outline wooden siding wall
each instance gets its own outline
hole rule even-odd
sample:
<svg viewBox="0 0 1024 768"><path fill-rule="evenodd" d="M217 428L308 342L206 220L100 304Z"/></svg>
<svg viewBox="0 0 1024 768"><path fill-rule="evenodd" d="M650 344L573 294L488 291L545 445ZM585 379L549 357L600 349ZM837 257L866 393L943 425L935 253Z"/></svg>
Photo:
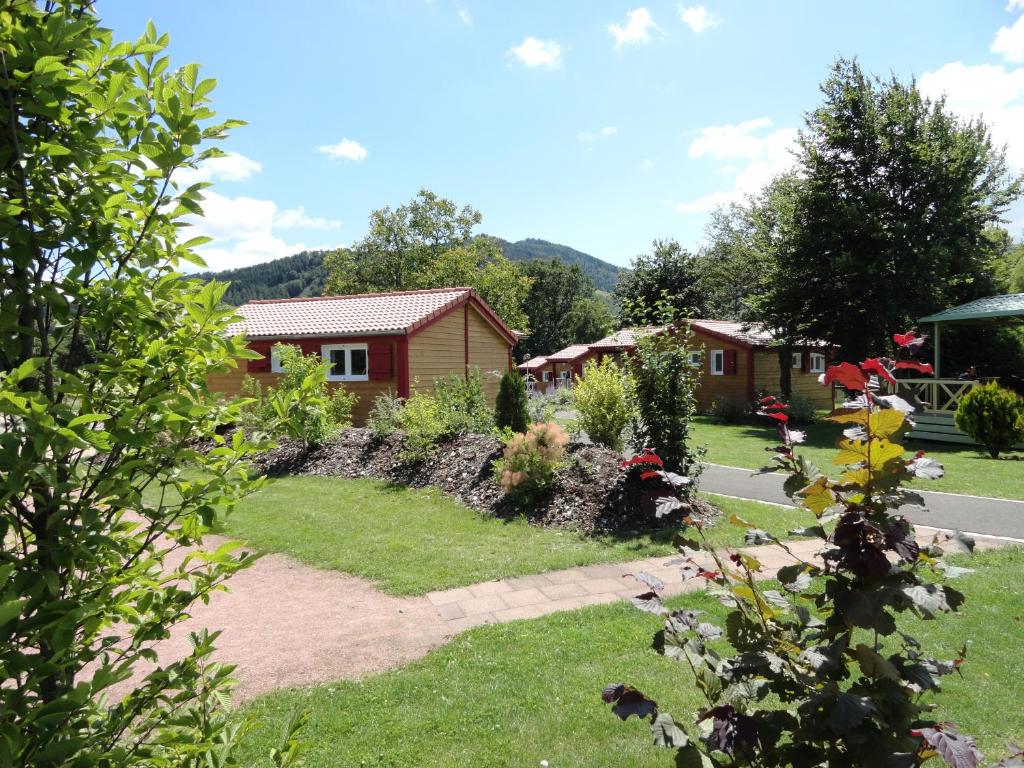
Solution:
<svg viewBox="0 0 1024 768"><path fill-rule="evenodd" d="M509 370L509 354L510 346L507 341L476 308L470 305L468 310L469 366L478 368L482 372L484 391L490 404L494 405L500 384L500 376ZM462 314L459 310L454 314Z"/></svg>
<svg viewBox="0 0 1024 768"><path fill-rule="evenodd" d="M431 390L436 379L444 377L451 373L462 374L465 370L465 342L463 309L459 307L409 338L409 365L410 393Z"/></svg>
<svg viewBox="0 0 1024 768"><path fill-rule="evenodd" d="M832 393L830 387L823 386L817 381L820 374L793 368L791 372L791 386L793 393L798 393L812 401L817 408L832 408ZM774 350L758 351L755 361L755 389L762 389L777 395L779 391L780 370L778 353ZM809 354L807 350L801 350L805 359Z"/></svg>
<svg viewBox="0 0 1024 768"><path fill-rule="evenodd" d="M692 339L693 349L703 349L702 371L701 380L697 388L696 395L698 409L702 412L709 410L716 399L722 398L744 403L748 401L748 350L742 346L702 334L694 328ZM736 372L731 374L711 375L711 354L712 350L733 350L736 356Z"/></svg>

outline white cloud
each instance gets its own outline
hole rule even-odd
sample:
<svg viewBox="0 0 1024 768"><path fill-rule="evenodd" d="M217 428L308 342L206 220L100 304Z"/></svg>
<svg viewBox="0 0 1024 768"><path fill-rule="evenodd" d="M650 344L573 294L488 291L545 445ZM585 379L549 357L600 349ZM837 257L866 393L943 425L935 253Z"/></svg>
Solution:
<svg viewBox="0 0 1024 768"><path fill-rule="evenodd" d="M181 168L174 173L174 181L182 188L201 182L224 181L234 182L247 180L253 175L260 172L262 168L261 164L239 153L228 152L224 156L207 159L203 161L195 168Z"/></svg>
<svg viewBox="0 0 1024 768"><path fill-rule="evenodd" d="M275 213L273 220L273 226L284 228L297 228L323 230L331 230L338 229L342 226L342 222L338 220L307 216L302 205L296 208L283 210Z"/></svg>
<svg viewBox="0 0 1024 768"><path fill-rule="evenodd" d="M644 44L651 41L651 32L659 30L647 8L641 7L627 11L625 24L608 24L608 31L615 41L614 48L619 49L626 45Z"/></svg>
<svg viewBox="0 0 1024 768"><path fill-rule="evenodd" d="M459 8L457 13L459 18L465 25L470 26L474 23L471 14L465 9Z"/></svg>
<svg viewBox="0 0 1024 768"><path fill-rule="evenodd" d="M528 68L544 67L551 69L562 68L562 48L558 43L552 40L542 40L532 37L526 37L520 45L510 48L506 55L513 55Z"/></svg>
<svg viewBox="0 0 1024 768"><path fill-rule="evenodd" d="M368 154L367 149L357 141L346 138L342 138L339 143L331 145L323 145L318 147L318 151L327 155L333 159L345 159L356 162L360 162L366 158Z"/></svg>
<svg viewBox="0 0 1024 768"><path fill-rule="evenodd" d="M1024 68L1008 68L995 64L967 65L961 62L951 62L932 72L925 72L918 81L918 87L924 95L934 99L945 94L947 107L965 119L980 117L989 125L994 140L998 145L1006 144L1009 164L1017 169L1024 168Z"/></svg>
<svg viewBox="0 0 1024 768"><path fill-rule="evenodd" d="M797 135L796 129L782 128L765 133L773 124L769 118L763 117L732 125L710 126L702 129L689 147L688 156L695 159L709 158L723 163L718 169L720 173L733 177L731 187L706 194L693 200L677 203L674 207L682 213L704 213L723 205L740 201L746 196L757 192L774 178L792 167L794 160L791 152Z"/></svg>
<svg viewBox="0 0 1024 768"><path fill-rule="evenodd" d="M1024 0L1009 0L1005 10L1008 12L1013 12L1017 10L1024 10Z"/></svg>
<svg viewBox="0 0 1024 768"><path fill-rule="evenodd" d="M592 143L602 138L608 138L618 134L618 128L614 126L605 126L596 132L588 131L582 131L577 134L577 139L582 143Z"/></svg>
<svg viewBox="0 0 1024 768"><path fill-rule="evenodd" d="M989 48L991 52L1001 55L1006 62L1019 63L1024 62L1024 15L1021 15L1011 27L1001 26Z"/></svg>
<svg viewBox="0 0 1024 768"><path fill-rule="evenodd" d="M702 5L688 7L681 5L678 7L680 19L695 33L699 34L710 28L718 25L720 21L717 17L712 14Z"/></svg>

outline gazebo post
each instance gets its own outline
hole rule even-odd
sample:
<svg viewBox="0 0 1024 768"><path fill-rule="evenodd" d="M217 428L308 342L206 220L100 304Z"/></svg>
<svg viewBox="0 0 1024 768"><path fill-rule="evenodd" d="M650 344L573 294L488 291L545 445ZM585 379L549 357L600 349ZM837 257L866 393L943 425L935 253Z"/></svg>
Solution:
<svg viewBox="0 0 1024 768"><path fill-rule="evenodd" d="M941 366L940 362L941 358L940 329L940 323L938 322L933 323L934 329L934 378L937 379L941 377Z"/></svg>

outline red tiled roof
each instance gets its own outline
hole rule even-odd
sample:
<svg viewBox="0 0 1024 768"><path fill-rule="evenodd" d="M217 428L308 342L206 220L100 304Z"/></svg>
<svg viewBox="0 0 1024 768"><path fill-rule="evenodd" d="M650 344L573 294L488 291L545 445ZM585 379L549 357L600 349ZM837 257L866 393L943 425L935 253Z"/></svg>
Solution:
<svg viewBox="0 0 1024 768"><path fill-rule="evenodd" d="M547 362L551 363L556 362L571 362L582 356L590 351L590 345L582 344L571 345L559 351L547 356Z"/></svg>
<svg viewBox="0 0 1024 768"><path fill-rule="evenodd" d="M395 333L408 333L474 296L472 288L450 288L306 298L250 301L236 310L243 319L229 326L228 332L233 334L243 333L249 338L337 337L351 335L379 335ZM482 300L477 297L478 306L493 324L510 338L515 339L515 333L507 328Z"/></svg>
<svg viewBox="0 0 1024 768"><path fill-rule="evenodd" d="M770 345L775 339L774 335L761 324L714 320L699 319L690 321L690 328L698 332L703 330L711 334L726 338L739 344L747 346L762 347ZM829 347L828 342L821 340L805 340L802 345L817 347Z"/></svg>
<svg viewBox="0 0 1024 768"><path fill-rule="evenodd" d="M519 364L516 368L528 370L541 367L548 362L548 358L544 356L536 356Z"/></svg>
<svg viewBox="0 0 1024 768"><path fill-rule="evenodd" d="M589 345L592 350L615 350L632 349L639 337L653 333L659 333L665 330L665 326L648 326L644 327L626 328L614 333Z"/></svg>

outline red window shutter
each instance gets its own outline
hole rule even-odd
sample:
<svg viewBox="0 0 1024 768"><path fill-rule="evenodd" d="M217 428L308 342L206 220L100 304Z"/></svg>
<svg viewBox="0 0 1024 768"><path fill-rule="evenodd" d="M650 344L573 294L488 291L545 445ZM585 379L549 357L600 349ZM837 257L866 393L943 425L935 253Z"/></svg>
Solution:
<svg viewBox="0 0 1024 768"><path fill-rule="evenodd" d="M248 345L251 350L262 355L262 358L247 361L247 371L250 373L262 373L271 371L271 366L270 351L272 346L270 342L255 342Z"/></svg>
<svg viewBox="0 0 1024 768"><path fill-rule="evenodd" d="M389 380L393 377L392 366L392 352L390 343L377 343L368 345L368 378L371 380Z"/></svg>
<svg viewBox="0 0 1024 768"><path fill-rule="evenodd" d="M737 351L734 349L728 349L724 351L724 371L726 375L736 375L738 371L738 360Z"/></svg>

